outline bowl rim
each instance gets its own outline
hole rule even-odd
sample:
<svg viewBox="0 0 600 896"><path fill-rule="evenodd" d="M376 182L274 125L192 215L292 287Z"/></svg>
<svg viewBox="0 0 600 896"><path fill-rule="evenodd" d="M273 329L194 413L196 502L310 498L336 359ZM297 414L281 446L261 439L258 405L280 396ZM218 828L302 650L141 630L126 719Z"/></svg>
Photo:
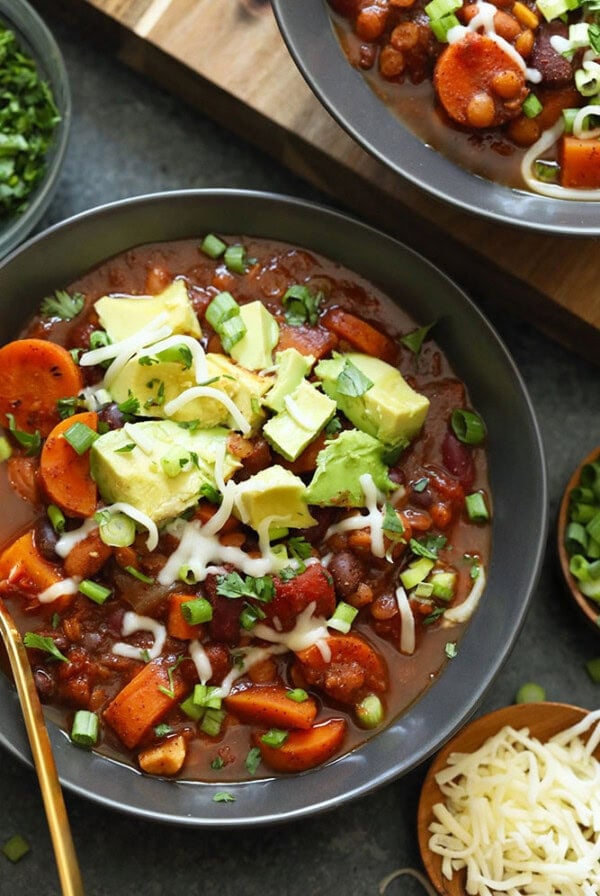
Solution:
<svg viewBox="0 0 600 896"><path fill-rule="evenodd" d="M48 208L57 188L69 141L72 116L72 97L66 66L56 39L38 12L25 0L0 0L0 20L6 23L33 58L42 76L49 84L62 119L56 127L53 140L46 157L46 170L42 179L31 195L28 206L22 214L8 220L5 227L0 226L0 258L8 254L32 232Z"/></svg>
<svg viewBox="0 0 600 896"><path fill-rule="evenodd" d="M493 439L506 431L506 417L518 413L519 440L511 440L509 451L490 445L499 469L492 469L492 494L502 495L497 480L508 452L511 466L502 473L514 489L528 489L531 501L513 525L508 507L498 503L506 537L494 540L487 589L499 599L485 602L462 637L457 657L447 664L439 679L399 717L360 748L318 769L293 776L224 786L236 795L225 811L211 799L224 785L159 782L99 756L74 750L66 735L51 723L49 727L59 773L65 788L116 810L153 820L189 826L230 827L281 822L330 810L393 781L426 760L474 711L508 657L526 617L544 557L548 512L546 465L538 423L522 377L498 334L468 296L434 265L398 241L344 213L312 202L274 193L228 189L201 189L148 194L114 202L80 213L34 237L0 264L0 298L11 294L13 307L29 298L30 308L49 280L55 287L66 264L70 280L120 249L157 240L199 236L209 229L219 232L240 234L269 237L311 249L357 272L386 291L382 270L400 288L403 306L414 315L413 305L446 310L438 343L444 347L458 375L467 380L472 396L485 388L499 389L499 379L505 379L506 390L488 397L489 429ZM0 680L0 743L27 763L28 751L15 694L6 680ZM458 366L452 340L465 340L469 353ZM484 367L472 351L474 326L479 348L485 352ZM485 637L495 630L494 653L491 662ZM468 671L469 661L479 670L475 679ZM465 364L481 375L466 377ZM518 565L508 562L513 553L521 559ZM74 245L81 256L75 261Z"/></svg>
<svg viewBox="0 0 600 896"><path fill-rule="evenodd" d="M361 73L346 60L335 33L326 0L271 0L276 20L291 57L315 96L344 130L373 157L423 191L472 215L517 228L551 234L575 236L597 236L600 232L599 200L583 201L552 199L492 182L457 165L413 134L375 93Z"/></svg>

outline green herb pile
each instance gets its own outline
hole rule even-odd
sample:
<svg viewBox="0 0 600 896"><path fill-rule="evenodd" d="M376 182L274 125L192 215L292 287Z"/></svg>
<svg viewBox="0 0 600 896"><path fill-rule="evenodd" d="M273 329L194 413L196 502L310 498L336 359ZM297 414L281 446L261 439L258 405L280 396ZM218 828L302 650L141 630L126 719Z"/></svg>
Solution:
<svg viewBox="0 0 600 896"><path fill-rule="evenodd" d="M61 118L49 86L40 76L34 62L20 47L14 33L0 21L0 220L22 214L27 207L30 194L43 177L46 166L46 154L52 142L55 129Z"/></svg>

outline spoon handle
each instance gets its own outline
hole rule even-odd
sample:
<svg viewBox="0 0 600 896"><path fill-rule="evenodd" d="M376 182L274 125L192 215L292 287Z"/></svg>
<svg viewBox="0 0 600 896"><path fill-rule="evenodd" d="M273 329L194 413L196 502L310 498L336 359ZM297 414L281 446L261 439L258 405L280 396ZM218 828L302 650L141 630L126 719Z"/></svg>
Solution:
<svg viewBox="0 0 600 896"><path fill-rule="evenodd" d="M63 896L83 896L84 890L73 842L66 809L44 717L25 648L11 615L0 597L0 633L5 644L20 702L27 732L38 777L56 860Z"/></svg>

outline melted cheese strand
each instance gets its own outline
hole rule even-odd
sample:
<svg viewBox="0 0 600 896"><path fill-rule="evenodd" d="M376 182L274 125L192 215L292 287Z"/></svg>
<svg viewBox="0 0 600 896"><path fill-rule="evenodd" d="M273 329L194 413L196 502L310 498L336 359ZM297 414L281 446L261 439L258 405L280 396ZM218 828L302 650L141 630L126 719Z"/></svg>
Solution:
<svg viewBox="0 0 600 896"><path fill-rule="evenodd" d="M189 643L189 654L193 661L200 680L200 684L206 684L213 674L211 664L208 656L203 646L199 640L195 639Z"/></svg>
<svg viewBox="0 0 600 896"><path fill-rule="evenodd" d="M54 550L57 555L63 559L67 557L73 548L82 541L94 530L98 528L98 524L92 516L84 521L79 528L62 533L56 542Z"/></svg>
<svg viewBox="0 0 600 896"><path fill-rule="evenodd" d="M158 545L159 535L158 528L152 519L144 513L127 502L117 502L102 509L102 511L107 511L112 514L123 513L145 528L148 532L148 537L146 541L146 548L151 552L155 550Z"/></svg>
<svg viewBox="0 0 600 896"><path fill-rule="evenodd" d="M378 506L378 502L382 499L370 473L361 474L359 479L365 498L366 514L356 513L329 527L325 535L325 540L335 534L361 529L369 528L371 536L371 550L374 556L383 558L385 554L383 531L383 525L384 515Z"/></svg>
<svg viewBox="0 0 600 896"><path fill-rule="evenodd" d="M195 386L186 390L164 405L164 411L167 416L171 416L188 403L198 398L206 397L214 399L222 403L233 419L234 425L233 429L239 429L242 434L248 434L251 430L251 425L246 419L230 397L224 392L209 386Z"/></svg>
<svg viewBox="0 0 600 896"><path fill-rule="evenodd" d="M564 187L558 184L545 183L536 178L532 171L535 161L560 139L564 131L563 119L559 119L553 126L542 133L537 141L527 151L524 155L521 164L521 174L529 189L540 194L553 198L589 201L597 201L599 193L597 189L585 189Z"/></svg>
<svg viewBox="0 0 600 896"><path fill-rule="evenodd" d="M197 383L201 383L205 381L209 378L205 352L197 339L188 335L180 335L174 334L151 345L151 353L153 357L165 350L183 345L187 346L190 350L193 358L195 379ZM133 357L142 357L149 353L140 348Z"/></svg>
<svg viewBox="0 0 600 896"><path fill-rule="evenodd" d="M295 626L291 631L283 632L276 631L263 623L257 623L252 629L253 635L271 643L283 645L286 649L296 653L317 644L321 650L321 645L326 645L329 637L326 620L313 615L316 608L316 602L312 601L296 618Z"/></svg>
<svg viewBox="0 0 600 896"><path fill-rule="evenodd" d="M37 595L37 599L41 604L52 603L60 597L77 593L81 579L80 577L71 577L53 584L49 586Z"/></svg>
<svg viewBox="0 0 600 896"><path fill-rule="evenodd" d="M274 655L286 652L286 648L278 645L274 645L270 647L258 647L242 648L242 650L236 653L236 657L239 661L235 663L230 671L214 692L214 696L224 698L230 694L233 684L237 679L241 677L253 666L269 658Z"/></svg>
<svg viewBox="0 0 600 896"><path fill-rule="evenodd" d="M132 611L128 611L123 615L122 628L122 636L128 636L138 631L148 631L154 636L154 643L150 649L142 649L124 642L116 642L112 648L112 653L116 655L134 659L143 659L146 654L151 659L156 659L161 653L166 640L166 627L150 617L140 615Z"/></svg>
<svg viewBox="0 0 600 896"><path fill-rule="evenodd" d="M413 655L416 646L415 627L415 621L405 590L402 586L398 586L395 592L399 610L401 623L400 644L400 649L402 653Z"/></svg>
<svg viewBox="0 0 600 896"><path fill-rule="evenodd" d="M485 571L483 566L479 566L479 572L469 593L465 600L461 604L452 607L443 613L443 623L456 624L468 621L471 617L478 605L485 588L486 582L486 578Z"/></svg>

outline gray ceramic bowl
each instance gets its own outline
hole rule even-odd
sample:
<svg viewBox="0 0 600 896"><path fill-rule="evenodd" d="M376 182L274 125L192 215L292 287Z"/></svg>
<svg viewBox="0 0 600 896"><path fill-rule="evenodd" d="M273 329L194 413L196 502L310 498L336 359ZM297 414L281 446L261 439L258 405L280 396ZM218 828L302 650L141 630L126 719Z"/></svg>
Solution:
<svg viewBox="0 0 600 896"><path fill-rule="evenodd" d="M0 257L5 255L24 240L34 229L47 209L57 188L67 146L71 122L71 96L67 73L59 48L52 34L41 17L26 0L0 0L0 21L15 34L23 52L35 61L39 75L49 85L62 119L55 129L52 144L46 156L46 169L43 177L31 194L27 209L21 214L0 223Z"/></svg>
<svg viewBox="0 0 600 896"><path fill-rule="evenodd" d="M463 210L498 222L538 231L576 236L597 236L600 232L600 201L576 201L552 199L499 185L462 169L416 137L377 96L361 73L347 62L334 31L326 0L271 0L279 27L296 64L316 96L338 122L364 149L390 168L422 189Z"/></svg>
<svg viewBox="0 0 600 896"><path fill-rule="evenodd" d="M341 805L403 775L434 753L472 714L505 661L520 630L537 579L546 539L547 501L545 464L537 425L522 379L494 330L468 298L438 270L400 243L340 213L302 201L263 193L203 190L158 194L126 200L80 214L34 238L0 265L0 344L16 335L19 327L47 292L64 286L97 263L135 245L158 240L199 237L210 231L270 237L315 250L363 275L404 306L416 320L437 319L436 337L459 375L468 385L474 402L487 422L495 513L492 559L484 598L460 644L459 653L421 699L364 746L316 770L295 776L226 786L236 800L226 804L213 802L216 785L166 782L141 775L130 768L74 748L62 732L49 725L61 780L68 789L108 806L146 818L185 825L230 827L292 819ZM15 693L8 681L0 676L0 743L26 762L30 756Z"/></svg>

